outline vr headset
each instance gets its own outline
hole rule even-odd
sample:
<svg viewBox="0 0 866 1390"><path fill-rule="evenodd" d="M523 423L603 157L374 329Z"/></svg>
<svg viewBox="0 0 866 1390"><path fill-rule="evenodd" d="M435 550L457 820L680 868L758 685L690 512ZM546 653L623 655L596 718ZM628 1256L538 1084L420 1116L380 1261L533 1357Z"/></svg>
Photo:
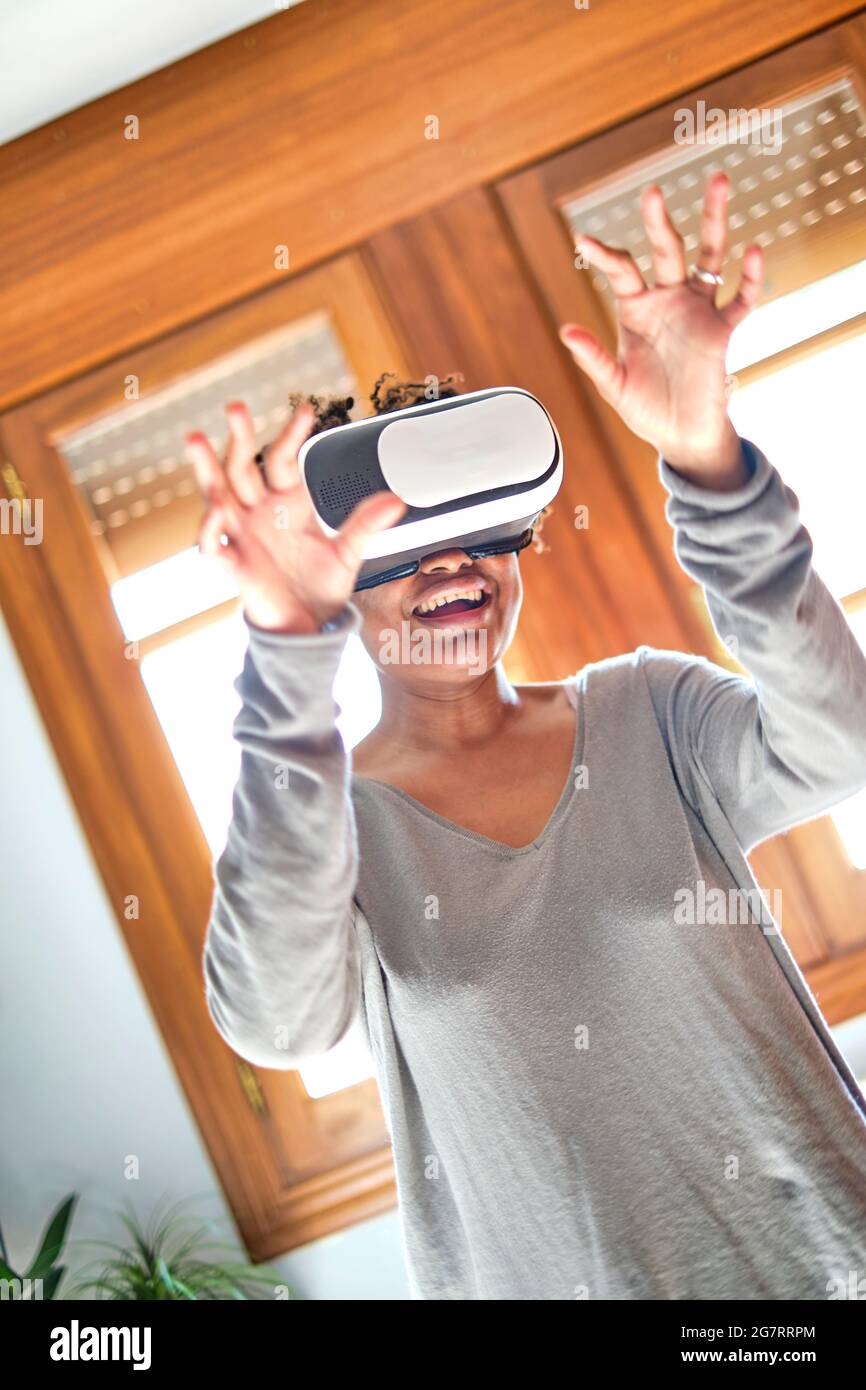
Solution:
<svg viewBox="0 0 866 1390"><path fill-rule="evenodd" d="M324 532L334 535L360 500L387 488L408 504L403 518L368 541L354 590L362 590L416 573L424 556L455 547L474 559L523 549L531 541L533 524L560 488L564 474L561 441L549 413L531 393L516 387L497 387L417 405L343 425L308 438L299 451L297 463Z"/></svg>

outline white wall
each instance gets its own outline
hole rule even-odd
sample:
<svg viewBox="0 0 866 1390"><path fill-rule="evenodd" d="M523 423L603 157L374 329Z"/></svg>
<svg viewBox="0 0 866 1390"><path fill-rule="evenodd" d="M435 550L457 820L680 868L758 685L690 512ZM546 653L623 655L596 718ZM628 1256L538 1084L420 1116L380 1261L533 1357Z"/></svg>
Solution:
<svg viewBox="0 0 866 1390"><path fill-rule="evenodd" d="M194 1196L193 1213L217 1223L216 1239L236 1240L237 1234L117 924L6 629L0 619L0 681L4 732L0 742L0 832L4 869L0 882L0 1021L4 1051L0 1093L0 1219L13 1267L26 1268L51 1211L72 1189L81 1193L71 1238L126 1241L117 1213L131 1206L146 1221L156 1204ZM391 1212L273 1262L300 1297L311 1299L408 1299L396 1214ZM135 1182L124 1178L126 1156L138 1155L141 1175ZM74 1271L98 1252L81 1249L69 1267Z"/></svg>
<svg viewBox="0 0 866 1390"><path fill-rule="evenodd" d="M0 143L11 140L89 102L129 84L219 40L290 8L301 0L155 0L142 5L139 0L20 0L8 0L0 5L0 56L3 60L0 87Z"/></svg>

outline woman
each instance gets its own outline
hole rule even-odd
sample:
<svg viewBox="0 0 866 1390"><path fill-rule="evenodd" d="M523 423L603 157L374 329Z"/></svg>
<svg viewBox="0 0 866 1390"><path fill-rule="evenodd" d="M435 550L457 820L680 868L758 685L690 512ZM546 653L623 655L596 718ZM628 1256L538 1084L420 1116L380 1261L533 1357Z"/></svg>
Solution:
<svg viewBox="0 0 866 1390"><path fill-rule="evenodd" d="M622 332L617 361L583 330L563 325L561 339L628 425L657 448L680 562L704 587L718 632L733 636L754 683L698 658L646 649L586 667L566 682L513 686L501 667L522 603L516 554L474 561L457 548L427 556L416 575L352 595L365 538L400 518L403 503L386 493L360 503L335 539L320 533L298 477L296 454L314 421L304 403L258 470L249 412L230 406L231 443L223 466L200 434L187 442L209 505L200 544L235 570L250 632L235 733L244 751L227 846L220 860L203 961L208 1007L222 1037L257 1066L289 1069L337 1044L358 1014L366 1027L393 1144L412 1296L431 1299L777 1299L830 1297L866 1265L866 1104L772 918L737 908L756 899L745 853L764 838L822 812L866 784L866 659L813 567L795 498L757 447L737 437L726 411L725 350L732 329L756 303L763 273L760 248L746 251L738 296L722 311L714 299L725 252L727 179L708 183L698 270L688 276L683 246L656 187L642 197L657 283L648 289L630 256L583 237L577 247L611 282ZM359 631L382 677L382 721L349 759L335 728L332 683L348 632ZM487 666L390 664L381 643L403 624L478 627L486 634Z"/></svg>

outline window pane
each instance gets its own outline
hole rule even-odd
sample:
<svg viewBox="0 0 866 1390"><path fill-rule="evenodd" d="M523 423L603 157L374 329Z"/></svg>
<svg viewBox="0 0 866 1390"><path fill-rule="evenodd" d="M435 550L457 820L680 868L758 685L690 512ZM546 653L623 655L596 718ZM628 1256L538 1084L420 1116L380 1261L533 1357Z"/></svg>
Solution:
<svg viewBox="0 0 866 1390"><path fill-rule="evenodd" d="M852 865L859 870L866 870L866 790L845 801L832 812L832 818Z"/></svg>
<svg viewBox="0 0 866 1390"><path fill-rule="evenodd" d="M847 853L855 868L866 870L866 789L838 806L831 815L833 819ZM849 615L849 622L862 647L866 652L866 606L857 612Z"/></svg>
<svg viewBox="0 0 866 1390"><path fill-rule="evenodd" d="M201 555L197 547L192 547L120 580L112 586L111 597L125 635L130 640L139 639L161 631L184 619L206 611L238 595L238 587L226 569L215 560Z"/></svg>
<svg viewBox="0 0 866 1390"><path fill-rule="evenodd" d="M756 308L732 333L727 358L728 371L732 373L816 335L847 320L866 312L866 261L861 261L847 268Z"/></svg>
<svg viewBox="0 0 866 1390"><path fill-rule="evenodd" d="M866 549L862 542L862 518L866 511L866 475L863 468L860 428L862 382L866 373L866 335L862 335L779 370L736 391L731 400L731 416L738 431L760 446L799 498L802 518L813 539L815 568L838 599L866 588ZM866 791L838 806L831 814L847 854L856 868L866 869ZM861 644L866 650L866 609L849 618ZM810 287L817 293L825 282Z"/></svg>
<svg viewBox="0 0 866 1390"><path fill-rule="evenodd" d="M802 518L813 539L815 566L832 592L840 598L866 587L866 550L862 536L863 517L866 513L866 470L863 465L862 418L863 383L866 378L866 335L860 335L745 385L732 394L729 413L739 433L759 445L800 500Z"/></svg>
<svg viewBox="0 0 866 1390"><path fill-rule="evenodd" d="M600 185L564 204L561 211L571 234L584 233L632 253L641 272L651 273L651 252L640 212L640 195L649 182L660 183L673 223L682 235L689 261L699 250L704 189L708 174L724 169L732 181L729 202L730 249L724 272L731 283L745 248L754 241L765 248L771 275L784 264L797 267L797 284L807 278L815 247L826 243L828 232L840 244L861 222L866 195L866 121L854 84L845 79L819 91L807 93L776 109L722 112L700 100L674 110L668 147L616 173ZM605 277L593 272L593 283L609 295Z"/></svg>
<svg viewBox="0 0 866 1390"><path fill-rule="evenodd" d="M222 852L231 815L231 795L240 767L240 750L232 736L232 724L241 704L233 685L242 668L248 634L239 608L237 613L147 654L141 661L141 674L179 770L214 856ZM335 699L342 709L336 723L345 744L350 749L375 726L381 713L380 690L375 670L358 637L349 637L334 686Z"/></svg>
<svg viewBox="0 0 866 1390"><path fill-rule="evenodd" d="M345 1037L325 1055L308 1060L300 1069L300 1075L306 1091L312 1099L317 1099L369 1079L374 1075L372 1060L360 1020L356 1020Z"/></svg>
<svg viewBox="0 0 866 1390"><path fill-rule="evenodd" d="M239 749L231 736L231 725L241 703L232 685L241 668L247 638L240 612L233 616L210 625L143 656L140 671L168 743L214 856L222 851L231 814L231 795L239 769Z"/></svg>
<svg viewBox="0 0 866 1390"><path fill-rule="evenodd" d="M244 400L250 409L258 447L274 439L289 416L288 394L296 390L306 394L358 396L351 368L335 326L324 310L293 321L140 397L136 378L125 379L130 396L117 411L87 423L56 442L91 520L91 529L110 553L114 573L126 576L195 544L203 509L191 465L186 457L185 436L190 429L203 430L219 453L224 448L228 432L224 406L228 400Z"/></svg>

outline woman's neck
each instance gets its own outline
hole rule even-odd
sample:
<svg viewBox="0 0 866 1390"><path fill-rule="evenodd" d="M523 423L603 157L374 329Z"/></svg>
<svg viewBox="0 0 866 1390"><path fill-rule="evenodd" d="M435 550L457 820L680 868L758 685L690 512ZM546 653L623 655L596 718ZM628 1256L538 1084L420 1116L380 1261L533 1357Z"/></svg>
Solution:
<svg viewBox="0 0 866 1390"><path fill-rule="evenodd" d="M382 673L382 716L370 741L388 745L390 755L398 757L402 751L416 755L435 754L447 755L482 745L497 737L522 709L524 699L507 677L501 664L497 663L481 676L451 683L432 681L426 686L408 689Z"/></svg>

